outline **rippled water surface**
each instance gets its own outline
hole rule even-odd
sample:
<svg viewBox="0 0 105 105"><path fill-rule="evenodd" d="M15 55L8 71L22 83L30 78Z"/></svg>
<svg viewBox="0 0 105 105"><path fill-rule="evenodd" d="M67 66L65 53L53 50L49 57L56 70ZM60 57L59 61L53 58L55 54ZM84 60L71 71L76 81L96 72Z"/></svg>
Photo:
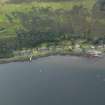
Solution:
<svg viewBox="0 0 105 105"><path fill-rule="evenodd" d="M31 63L27 62L20 62L5 64L1 64L0 67L0 105L105 105L105 59L96 59L98 58L93 59L89 59L80 57L62 56L52 56L48 57L42 58L32 61Z"/></svg>

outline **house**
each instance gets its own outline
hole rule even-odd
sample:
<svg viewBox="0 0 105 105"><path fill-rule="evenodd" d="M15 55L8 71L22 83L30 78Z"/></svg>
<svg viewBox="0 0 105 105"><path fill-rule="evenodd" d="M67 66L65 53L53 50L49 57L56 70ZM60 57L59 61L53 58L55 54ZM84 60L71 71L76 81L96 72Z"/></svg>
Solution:
<svg viewBox="0 0 105 105"><path fill-rule="evenodd" d="M44 50L44 52L49 50L49 49L45 47L40 47L42 48L38 48L38 52L39 51L43 52Z"/></svg>
<svg viewBox="0 0 105 105"><path fill-rule="evenodd" d="M93 50L88 50L87 53L88 56L101 57L102 57L103 53L101 51Z"/></svg>
<svg viewBox="0 0 105 105"><path fill-rule="evenodd" d="M91 49L95 49L95 46L91 45L90 47Z"/></svg>
<svg viewBox="0 0 105 105"><path fill-rule="evenodd" d="M72 50L73 49L72 46L68 46L68 48Z"/></svg>
<svg viewBox="0 0 105 105"><path fill-rule="evenodd" d="M31 50L24 50L22 51L15 51L13 52L15 56L27 56L31 55L32 51L31 53Z"/></svg>
<svg viewBox="0 0 105 105"><path fill-rule="evenodd" d="M80 48L80 46L81 45L77 44L76 43L75 48Z"/></svg>
<svg viewBox="0 0 105 105"><path fill-rule="evenodd" d="M61 46L57 46L56 49L58 51L63 51L63 48Z"/></svg>

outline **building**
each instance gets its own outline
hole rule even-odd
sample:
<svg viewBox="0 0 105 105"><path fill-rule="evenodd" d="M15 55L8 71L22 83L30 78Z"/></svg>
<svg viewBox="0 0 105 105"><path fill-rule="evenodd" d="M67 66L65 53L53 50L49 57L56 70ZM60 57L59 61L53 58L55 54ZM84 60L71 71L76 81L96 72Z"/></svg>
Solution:
<svg viewBox="0 0 105 105"><path fill-rule="evenodd" d="M101 51L93 50L88 50L87 53L88 56L93 56L98 57L102 57L102 55L103 55Z"/></svg>

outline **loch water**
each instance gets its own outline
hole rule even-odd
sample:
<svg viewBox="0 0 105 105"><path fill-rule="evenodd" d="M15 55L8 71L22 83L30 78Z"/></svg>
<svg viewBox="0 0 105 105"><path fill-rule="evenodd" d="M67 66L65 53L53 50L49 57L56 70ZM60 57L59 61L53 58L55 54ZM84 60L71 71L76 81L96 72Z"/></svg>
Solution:
<svg viewBox="0 0 105 105"><path fill-rule="evenodd" d="M105 105L105 59L92 58L92 59L88 58L71 56L51 56L47 57L41 58L31 61L33 62L14 62L6 64L0 64L0 105Z"/></svg>

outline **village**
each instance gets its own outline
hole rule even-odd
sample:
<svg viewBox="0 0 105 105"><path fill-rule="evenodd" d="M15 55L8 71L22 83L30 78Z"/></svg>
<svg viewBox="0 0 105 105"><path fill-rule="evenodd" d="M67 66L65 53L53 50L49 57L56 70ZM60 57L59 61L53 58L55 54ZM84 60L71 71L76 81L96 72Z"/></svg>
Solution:
<svg viewBox="0 0 105 105"><path fill-rule="evenodd" d="M55 54L64 55L73 55L78 56L93 57L98 57L100 58L104 56L105 50L105 45L96 45L98 46L90 44L85 44L77 43L73 45L70 44L72 43L68 41L66 42L62 42L56 45L56 46L52 44L48 45L46 44L42 44L39 46L35 48L29 49L24 48L24 49L16 51L13 52L15 58L18 57L16 58L20 57L25 58L29 58L29 60L32 60L32 58L37 57L45 56L50 55L55 55L53 54L57 55Z"/></svg>

